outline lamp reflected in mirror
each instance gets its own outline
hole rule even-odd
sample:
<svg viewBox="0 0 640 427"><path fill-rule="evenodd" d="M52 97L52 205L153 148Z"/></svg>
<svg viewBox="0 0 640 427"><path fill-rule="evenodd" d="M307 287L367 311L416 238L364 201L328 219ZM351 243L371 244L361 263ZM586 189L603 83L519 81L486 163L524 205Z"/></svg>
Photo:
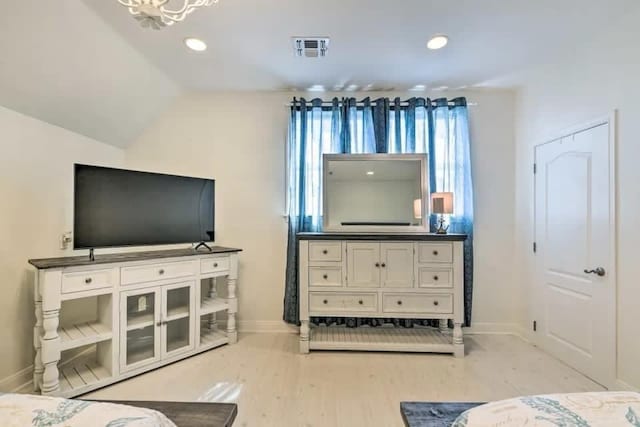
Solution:
<svg viewBox="0 0 640 427"><path fill-rule="evenodd" d="M438 220L438 227L436 231L437 234L447 234L449 226L450 225L444 226L445 221L444 214L448 215L453 214L453 192L436 192L431 194L431 202L432 212L435 214L439 214L440 216Z"/></svg>

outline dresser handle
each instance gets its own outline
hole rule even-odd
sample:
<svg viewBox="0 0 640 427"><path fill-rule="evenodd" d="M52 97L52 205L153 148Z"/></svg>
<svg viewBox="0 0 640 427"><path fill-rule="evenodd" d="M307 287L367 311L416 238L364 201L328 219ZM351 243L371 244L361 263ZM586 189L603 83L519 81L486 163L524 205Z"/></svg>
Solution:
<svg viewBox="0 0 640 427"><path fill-rule="evenodd" d="M433 277L434 281L438 281L439 279L439 278L437 275Z"/></svg>
<svg viewBox="0 0 640 427"><path fill-rule="evenodd" d="M397 303L398 305L402 305L402 301L400 300L398 300Z"/></svg>
<svg viewBox="0 0 640 427"><path fill-rule="evenodd" d="M86 278L85 280L85 284L91 284L92 282L92 278Z"/></svg>
<svg viewBox="0 0 640 427"><path fill-rule="evenodd" d="M326 300L323 300L323 304L326 304L324 305L328 304L328 300L324 299Z"/></svg>
<svg viewBox="0 0 640 427"><path fill-rule="evenodd" d="M436 299L433 303L434 306L438 306L439 304L439 303Z"/></svg>
<svg viewBox="0 0 640 427"><path fill-rule="evenodd" d="M323 277L324 280L327 280L328 279L328 275L326 274L324 274Z"/></svg>
<svg viewBox="0 0 640 427"><path fill-rule="evenodd" d="M385 268L387 266L385 265L387 264L383 263L382 262L381 267Z"/></svg>
<svg viewBox="0 0 640 427"><path fill-rule="evenodd" d="M433 253L434 256L438 256L438 251L436 250L434 250Z"/></svg>
<svg viewBox="0 0 640 427"><path fill-rule="evenodd" d="M214 263L213 266L215 268L219 267L218 266L218 263Z"/></svg>
<svg viewBox="0 0 640 427"><path fill-rule="evenodd" d="M326 249L321 252L325 255L329 254L328 253L328 249L327 251Z"/></svg>
<svg viewBox="0 0 640 427"><path fill-rule="evenodd" d="M380 267L380 263L375 263L375 267L379 268Z"/></svg>
<svg viewBox="0 0 640 427"><path fill-rule="evenodd" d="M361 305L363 305L363 300L359 300L358 303Z"/></svg>
<svg viewBox="0 0 640 427"><path fill-rule="evenodd" d="M165 270L163 269L161 269L158 271L159 275L163 275L165 272Z"/></svg>

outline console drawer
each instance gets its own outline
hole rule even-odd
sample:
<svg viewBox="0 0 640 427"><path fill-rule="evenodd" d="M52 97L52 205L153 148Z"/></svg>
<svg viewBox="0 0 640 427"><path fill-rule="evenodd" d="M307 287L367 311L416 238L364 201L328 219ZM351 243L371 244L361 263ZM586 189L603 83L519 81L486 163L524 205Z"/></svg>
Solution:
<svg viewBox="0 0 640 427"><path fill-rule="evenodd" d="M418 263L453 263L453 248L451 243L418 243L417 253L418 255Z"/></svg>
<svg viewBox="0 0 640 427"><path fill-rule="evenodd" d="M382 311L385 313L427 313L446 314L453 313L453 298L452 294L419 294L385 293L383 296L383 302Z"/></svg>
<svg viewBox="0 0 640 427"><path fill-rule="evenodd" d="M323 312L330 313L339 313L368 312L373 313L377 312L377 293L370 293L314 292L310 292L309 297L309 311L319 313Z"/></svg>
<svg viewBox="0 0 640 427"><path fill-rule="evenodd" d="M61 290L62 294L96 289L109 288L114 286L116 281L117 273L117 269L104 269L100 270L96 270L62 273L62 279Z"/></svg>
<svg viewBox="0 0 640 427"><path fill-rule="evenodd" d="M342 260L342 244L338 241L334 242L326 241L311 241L309 244L309 262L324 262L329 261L334 262L338 262Z"/></svg>
<svg viewBox="0 0 640 427"><path fill-rule="evenodd" d="M309 286L338 287L342 287L342 268L338 266L336 267L324 267L309 267Z"/></svg>
<svg viewBox="0 0 640 427"><path fill-rule="evenodd" d="M230 262L228 257L221 257L217 258L213 258L201 259L200 270L202 274L211 273L229 270Z"/></svg>
<svg viewBox="0 0 640 427"><path fill-rule="evenodd" d="M178 278L192 276L196 274L196 266L195 261L185 261L183 262L178 262L126 267L121 268L121 284L123 285L139 283L160 280Z"/></svg>
<svg viewBox="0 0 640 427"><path fill-rule="evenodd" d="M453 284L453 275L452 268L447 266L439 266L437 265L433 266L418 266L417 285L420 288L452 288Z"/></svg>

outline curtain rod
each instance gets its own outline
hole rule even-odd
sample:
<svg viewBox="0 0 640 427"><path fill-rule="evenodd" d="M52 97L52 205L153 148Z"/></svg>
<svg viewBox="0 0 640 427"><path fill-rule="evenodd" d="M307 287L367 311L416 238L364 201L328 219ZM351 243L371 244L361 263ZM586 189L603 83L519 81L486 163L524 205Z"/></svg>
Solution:
<svg viewBox="0 0 640 427"><path fill-rule="evenodd" d="M480 105L475 102L467 102L466 106L470 106L472 107ZM321 104L324 105L333 105L333 101L322 101ZM405 107L410 104L406 101L402 101L399 106ZM291 107L299 104L295 104L291 102L283 105L286 107ZM364 106L365 102L359 101L354 104L357 106ZM312 102L307 100L307 106L312 108ZM450 101L447 103L450 105L454 105L456 104ZM390 106L395 106L396 104L390 101ZM374 104L371 101L370 104Z"/></svg>

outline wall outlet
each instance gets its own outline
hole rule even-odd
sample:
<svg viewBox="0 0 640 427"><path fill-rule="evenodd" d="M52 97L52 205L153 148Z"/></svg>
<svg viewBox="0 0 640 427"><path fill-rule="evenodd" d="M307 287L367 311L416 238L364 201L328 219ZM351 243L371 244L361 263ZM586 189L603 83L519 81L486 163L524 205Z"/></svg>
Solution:
<svg viewBox="0 0 640 427"><path fill-rule="evenodd" d="M73 240L72 236L72 232L68 231L70 232L66 232L61 235L60 244L60 249L68 249L69 245L71 244Z"/></svg>

